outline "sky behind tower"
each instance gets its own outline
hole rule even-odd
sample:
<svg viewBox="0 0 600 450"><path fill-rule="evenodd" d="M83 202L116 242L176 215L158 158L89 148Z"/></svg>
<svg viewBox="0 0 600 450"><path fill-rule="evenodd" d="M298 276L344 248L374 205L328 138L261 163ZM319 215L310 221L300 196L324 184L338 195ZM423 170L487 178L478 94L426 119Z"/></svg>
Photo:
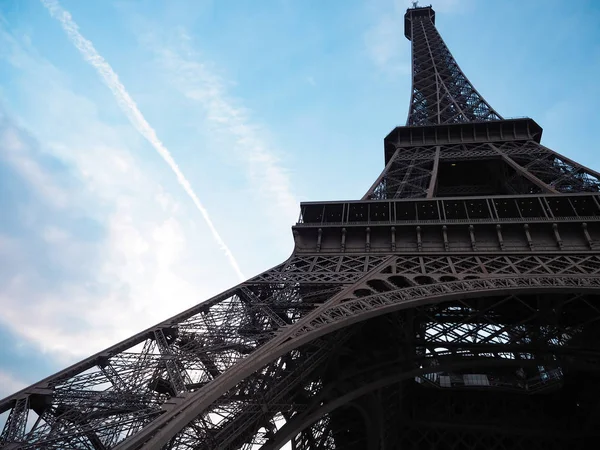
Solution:
<svg viewBox="0 0 600 450"><path fill-rule="evenodd" d="M403 36L403 14L410 2L389 0L301 1L119 0L98 2L74 0L0 0L0 342L0 397L238 283L241 273L250 277L283 261L292 251L291 225L297 220L300 200L359 199L383 168L383 137L395 126L405 123L410 91L410 44ZM592 0L501 1L440 0L433 3L438 28L463 71L488 102L504 117L530 116L544 128L543 144L591 168L600 169L600 155L594 139L600 118L596 103L600 98L600 3Z"/></svg>

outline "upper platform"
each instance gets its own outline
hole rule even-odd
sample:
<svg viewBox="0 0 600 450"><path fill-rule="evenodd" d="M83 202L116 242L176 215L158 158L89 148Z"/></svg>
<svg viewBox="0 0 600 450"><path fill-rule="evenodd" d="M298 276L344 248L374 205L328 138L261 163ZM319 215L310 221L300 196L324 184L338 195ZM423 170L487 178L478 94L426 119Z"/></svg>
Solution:
<svg viewBox="0 0 600 450"><path fill-rule="evenodd" d="M429 17L433 24L435 24L435 12L431 6L421 7L409 8L404 16L405 22L404 32L407 39L411 40L411 18L414 17L423 17L421 16Z"/></svg>
<svg viewBox="0 0 600 450"><path fill-rule="evenodd" d="M384 139L385 157L386 166L399 147L458 144L467 143L492 142L523 140L533 140L539 143L542 135L542 127L530 118L513 119L434 125L400 126L391 131Z"/></svg>

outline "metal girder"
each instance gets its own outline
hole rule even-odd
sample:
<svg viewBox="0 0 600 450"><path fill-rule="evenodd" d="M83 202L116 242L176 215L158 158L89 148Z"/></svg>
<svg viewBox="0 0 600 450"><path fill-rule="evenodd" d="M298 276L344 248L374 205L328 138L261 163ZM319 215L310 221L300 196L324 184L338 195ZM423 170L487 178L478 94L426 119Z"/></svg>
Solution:
<svg viewBox="0 0 600 450"><path fill-rule="evenodd" d="M410 24L410 31L409 38L412 43L412 91L407 126L416 125L441 124L463 122L472 122L490 120L498 120L503 119L483 98L472 85L459 67L433 24L431 15L423 14L423 8L407 10L406 17Z"/></svg>
<svg viewBox="0 0 600 450"><path fill-rule="evenodd" d="M405 34L412 42L412 92L407 127L397 127L385 140L386 167L361 201L303 203L300 222L294 227L295 251L286 262L0 401L0 411L8 414L0 439L0 448L125 450L176 449L276 449L291 439L293 450L444 447L449 448L560 448L566 438L572 448L584 448L581 439L599 437L600 365L600 174L540 145L542 129L531 119L503 120L466 79L435 27L432 7L408 9ZM534 412L515 416L534 427L518 437L509 409ZM495 418L507 426L498 429L477 420ZM548 434L553 429L557 439L531 440ZM553 407L567 424L554 423Z"/></svg>
<svg viewBox="0 0 600 450"><path fill-rule="evenodd" d="M62 448L71 440L98 441L108 448L121 437L137 437L142 429L150 431L164 418L173 414L178 417L198 401L193 399L194 391L216 394L215 403L209 402L205 414L228 403L218 399L220 392L228 392L230 387L220 391L214 384L229 379L233 386L238 382L230 377L246 366L248 375L272 360L276 361L300 345L341 327L404 307L413 307L424 302L487 296L494 293L531 291L576 292L597 291L600 287L600 260L598 255L543 255L465 256L451 255L442 257L404 256L376 259L380 263L365 273L368 255L350 257L346 262L346 256L325 257L317 256L291 258L285 271L290 287L285 289L279 284L275 289L262 284L247 284L247 289L270 293L278 298L273 307L283 307L292 319L292 324L283 326L274 334L272 314L264 313L262 321L256 322L256 315L248 316L248 310L235 294L207 308L199 308L197 313L178 323L167 321L169 327L159 325L138 352L118 352L108 359L99 360L95 370L85 369L79 374L68 378L59 377L46 384L53 388L52 407L64 412L52 415L52 421L44 420L26 437L32 448L43 444L48 448ZM317 284L301 289L295 280L302 279L312 271L322 273L343 269L351 272L360 268L358 280L333 288ZM199 357L204 353L209 354L223 373L213 378ZM171 378L177 379L178 370L187 387L181 398L173 397ZM254 397L240 388L226 395L235 395L237 399ZM383 281L390 291L381 293L382 284L372 284L373 280ZM257 337L270 336L271 344L257 342ZM191 345L193 338L206 344L202 347ZM468 332L458 330L450 334L468 336ZM237 410L228 409L232 421ZM62 405L74 405L77 409L66 409ZM450 277L458 281L442 282ZM179 333L165 332L176 328ZM158 329L161 339L154 338ZM397 285L409 285L398 290ZM296 262L299 268L291 270ZM277 410L267 409L275 415ZM425 281L432 284L418 285Z"/></svg>
<svg viewBox="0 0 600 450"><path fill-rule="evenodd" d="M464 358L458 358L452 362L447 361L427 368L419 368L417 364L411 364L403 360L387 361L381 366L369 365L363 370L350 375L344 374L338 383L322 386L320 390L314 393L309 404L289 418L273 437L267 440L260 450L278 450L291 439L305 430L310 430L311 426L337 409L358 399L393 385L398 385L409 380L413 381L427 375L427 371L434 370L440 372L465 368L473 370L489 370L492 364L494 369L520 366L534 368L545 361L541 360L530 359L521 361L497 358L494 362L489 358L470 359ZM540 428L536 430L531 430L533 435L544 435L545 428ZM531 393L521 390L522 397L528 397ZM402 424L401 418L395 417L397 427ZM555 435L561 432L558 430L553 430ZM488 391L492 391L494 387L487 387ZM505 393L511 391L501 390L499 392Z"/></svg>
<svg viewBox="0 0 600 450"><path fill-rule="evenodd" d="M408 198L431 198L437 196L448 196L443 186L437 186L442 170L444 175L448 174L448 163L457 165L469 161L478 161L479 169L473 170L484 170L486 163L495 169L489 172L489 186L479 186L485 188L484 195L505 195L509 194L528 195L535 193L567 194L600 192L600 174L577 163L543 146L534 140L495 142L485 140L481 143L450 143L442 145L418 146L409 147L399 146L380 175L364 196L362 200L375 200ZM452 196L478 195L477 187L467 182L462 191L453 186ZM505 165L493 165L498 157ZM512 173L503 169L510 166Z"/></svg>
<svg viewBox="0 0 600 450"><path fill-rule="evenodd" d="M237 368L237 378L225 378L214 380L220 384L217 390L206 388L191 395L181 407L157 419L162 430L152 436L140 434L141 442L130 441L127 448L135 448L146 441L145 448L159 448L170 439L171 433L175 433L183 427L219 397L218 392L228 391L240 380L249 375L260 365L280 356L307 342L334 330L362 320L399 308L403 302L408 307L416 306L428 295L443 301L459 298L478 297L508 292L544 292L547 288L552 292L600 292L600 277L583 277L579 279L572 277L541 276L534 278L527 277L499 279L473 280L435 285L423 286L352 300L344 300L344 296L337 296L282 334L281 344L276 347L267 346L257 351L253 358L240 363ZM403 292L411 292L418 297L404 296Z"/></svg>
<svg viewBox="0 0 600 450"><path fill-rule="evenodd" d="M496 151L500 154L503 160L520 174L540 187L543 191L555 194L559 192L553 188L545 183L523 167L517 163L511 158L491 143L487 145L489 145Z"/></svg>
<svg viewBox="0 0 600 450"><path fill-rule="evenodd" d="M435 152L433 164L432 173L430 179L426 197L429 198L433 198L435 191L439 166L440 154L441 153L440 146L437 146Z"/></svg>
<svg viewBox="0 0 600 450"><path fill-rule="evenodd" d="M29 399L27 397L17 399L11 410L0 436L0 443L18 443L24 440L29 409Z"/></svg>

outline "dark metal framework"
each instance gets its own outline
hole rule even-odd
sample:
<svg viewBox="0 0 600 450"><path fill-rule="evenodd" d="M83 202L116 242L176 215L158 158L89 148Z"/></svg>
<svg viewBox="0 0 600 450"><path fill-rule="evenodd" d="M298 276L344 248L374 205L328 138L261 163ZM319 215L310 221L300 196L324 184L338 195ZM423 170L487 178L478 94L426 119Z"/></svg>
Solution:
<svg viewBox="0 0 600 450"><path fill-rule="evenodd" d="M407 126L437 124L443 124L498 120L503 119L480 95L461 70L435 27L435 13L432 8L415 8L405 16L405 35L412 43L412 91Z"/></svg>
<svg viewBox="0 0 600 450"><path fill-rule="evenodd" d="M407 126L394 129L385 139L385 169L361 201L302 203L300 220L293 228L296 249L286 262L186 311L82 361L0 401L7 419L0 437L2 449L279 449L288 441L295 450L340 449L584 449L600 436L600 174L540 145L542 129L531 119L503 120L467 80L437 32L432 7L414 8L406 10L406 35L413 45L413 89Z"/></svg>

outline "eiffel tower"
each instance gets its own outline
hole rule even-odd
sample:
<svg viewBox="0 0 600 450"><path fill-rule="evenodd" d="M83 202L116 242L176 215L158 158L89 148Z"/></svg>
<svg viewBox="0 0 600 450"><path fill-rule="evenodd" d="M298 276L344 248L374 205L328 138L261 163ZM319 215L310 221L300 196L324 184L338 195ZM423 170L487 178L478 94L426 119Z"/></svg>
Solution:
<svg viewBox="0 0 600 450"><path fill-rule="evenodd" d="M412 91L407 126L394 128L384 141L385 169L361 200L301 203L301 218L293 228L295 248L289 260L261 274L0 401L0 411L8 415L0 440L3 449L246 449L276 450L286 445L296 450L339 449L381 450L404 449L589 449L600 437L600 174L541 145L542 128L530 118L504 119L483 98L464 75L436 29L433 8L413 6L405 14L405 34L412 44Z"/></svg>

